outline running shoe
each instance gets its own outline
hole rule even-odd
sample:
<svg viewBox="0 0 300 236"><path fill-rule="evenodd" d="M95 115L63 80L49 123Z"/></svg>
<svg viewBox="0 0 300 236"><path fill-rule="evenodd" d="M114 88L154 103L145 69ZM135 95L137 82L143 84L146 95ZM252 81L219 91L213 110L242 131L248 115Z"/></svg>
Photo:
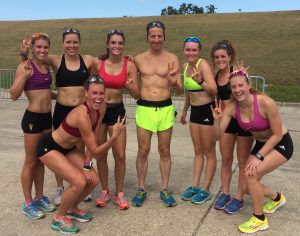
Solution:
<svg viewBox="0 0 300 236"><path fill-rule="evenodd" d="M83 201L85 202L89 202L93 200L92 199L91 193L89 194L85 197Z"/></svg>
<svg viewBox="0 0 300 236"><path fill-rule="evenodd" d="M222 194L221 194L217 200L214 205L214 208L218 210L223 210L228 202L230 201L230 195Z"/></svg>
<svg viewBox="0 0 300 236"><path fill-rule="evenodd" d="M281 196L279 201L276 202L276 201L270 199L269 201L264 204L263 209L264 213L274 213L277 209L286 204L286 200L285 196L281 193L280 194Z"/></svg>
<svg viewBox="0 0 300 236"><path fill-rule="evenodd" d="M176 206L177 204L176 200L174 199L169 190L165 189L166 190L162 190L160 193L160 199L164 202L165 206L170 207Z"/></svg>
<svg viewBox="0 0 300 236"><path fill-rule="evenodd" d="M64 187L58 187L56 191L56 196L54 200L54 204L57 206L61 205L60 204L62 195L64 191Z"/></svg>
<svg viewBox="0 0 300 236"><path fill-rule="evenodd" d="M92 220L92 215L84 210L82 209L76 208L78 209L69 209L67 212L67 217L70 219L77 220L75 221L82 222L88 222Z"/></svg>
<svg viewBox="0 0 300 236"><path fill-rule="evenodd" d="M119 192L116 197L115 195L114 198L115 199L113 199L115 203L116 204L117 204L119 209L122 210L128 209L129 207L129 205L124 196L123 192Z"/></svg>
<svg viewBox="0 0 300 236"><path fill-rule="evenodd" d="M138 189L135 196L132 199L131 204L136 207L141 207L143 204L146 197L146 193L144 189L142 188L138 188Z"/></svg>
<svg viewBox="0 0 300 236"><path fill-rule="evenodd" d="M52 221L51 228L55 230L59 231L66 234L74 234L78 232L79 230L79 228L75 225L72 222L68 217L67 217L64 216L57 219L53 219Z"/></svg>
<svg viewBox="0 0 300 236"><path fill-rule="evenodd" d="M254 216L252 216L248 221L242 224L238 227L241 232L246 233L256 233L254 232L265 230L269 228L269 226L267 218L265 216L265 220L263 221L259 219Z"/></svg>
<svg viewBox="0 0 300 236"><path fill-rule="evenodd" d="M42 211L37 208L37 206L36 206L34 201L31 201L27 206L24 202L22 209L23 208L22 210L23 214L27 215L30 219L39 219L44 217L45 215Z"/></svg>
<svg viewBox="0 0 300 236"><path fill-rule="evenodd" d="M184 192L181 196L181 199L187 201L191 200L192 197L197 194L200 190L199 188L193 186L189 186Z"/></svg>
<svg viewBox="0 0 300 236"><path fill-rule="evenodd" d="M38 209L43 211L46 212L51 212L55 210L56 208L56 206L55 205L50 203L50 202L46 196L43 196L39 199L35 198L34 203Z"/></svg>
<svg viewBox="0 0 300 236"><path fill-rule="evenodd" d="M205 202L211 199L212 197L212 196L209 192L204 189L201 189L197 194L192 197L191 202L195 204L200 204Z"/></svg>
<svg viewBox="0 0 300 236"><path fill-rule="evenodd" d="M243 208L243 200L239 200L235 198L233 198L226 206L224 210L226 213L231 214L236 214L239 210Z"/></svg>
<svg viewBox="0 0 300 236"><path fill-rule="evenodd" d="M95 205L98 207L105 207L107 203L110 199L111 198L109 193L110 192L106 190L102 190L99 195L99 196L95 201Z"/></svg>

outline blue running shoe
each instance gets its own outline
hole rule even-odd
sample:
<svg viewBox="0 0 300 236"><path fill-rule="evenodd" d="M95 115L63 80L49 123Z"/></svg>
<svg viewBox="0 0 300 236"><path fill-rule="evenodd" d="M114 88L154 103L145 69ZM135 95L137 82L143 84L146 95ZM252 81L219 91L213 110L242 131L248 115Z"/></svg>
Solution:
<svg viewBox="0 0 300 236"><path fill-rule="evenodd" d="M176 200L173 197L169 191L170 190L164 189L166 190L162 190L160 193L160 197L163 202L164 202L165 206L170 207L176 206L177 204Z"/></svg>
<svg viewBox="0 0 300 236"><path fill-rule="evenodd" d="M144 189L142 188L138 188L138 189L135 196L132 199L131 204L136 207L140 207L142 206L144 201L146 197L146 193Z"/></svg>
<svg viewBox="0 0 300 236"><path fill-rule="evenodd" d="M230 199L230 195L222 194L221 194L217 200L214 205L214 208L218 210L223 210L228 202L229 202L231 198Z"/></svg>
<svg viewBox="0 0 300 236"><path fill-rule="evenodd" d="M27 215L30 219L39 219L44 217L46 215L43 212L38 209L34 203L34 201L32 201L29 205L23 204L23 209L22 209L23 214Z"/></svg>
<svg viewBox="0 0 300 236"><path fill-rule="evenodd" d="M231 214L236 214L239 210L243 208L243 199L242 201L235 198L233 198L226 206L224 210L226 213Z"/></svg>
<svg viewBox="0 0 300 236"><path fill-rule="evenodd" d="M50 202L46 196L42 196L41 199L39 199L35 198L34 203L38 209L43 211L46 212L51 212L55 210L56 209L55 205L50 203Z"/></svg>
<svg viewBox="0 0 300 236"><path fill-rule="evenodd" d="M192 197L191 202L196 204L200 204L205 202L211 199L212 197L212 196L209 192L204 189L201 189L196 195Z"/></svg>
<svg viewBox="0 0 300 236"><path fill-rule="evenodd" d="M193 186L189 186L184 192L181 196L181 199L187 201L191 200L192 197L197 194L200 190L201 189Z"/></svg>

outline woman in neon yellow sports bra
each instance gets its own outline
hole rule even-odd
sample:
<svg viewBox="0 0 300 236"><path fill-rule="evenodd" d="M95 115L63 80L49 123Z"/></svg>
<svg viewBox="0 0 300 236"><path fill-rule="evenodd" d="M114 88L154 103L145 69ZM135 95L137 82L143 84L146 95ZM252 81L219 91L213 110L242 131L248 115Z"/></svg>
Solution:
<svg viewBox="0 0 300 236"><path fill-rule="evenodd" d="M194 167L192 179L192 185L188 187L180 197L184 200L191 200L192 203L199 204L206 202L212 198L209 189L215 173L216 167L216 152L215 147L216 143L213 136L213 118L210 106L214 104L214 97L217 93L217 89L212 70L209 64L206 60L199 58L202 46L199 38L195 37L187 37L184 41L183 53L187 61L183 66L184 70L184 85L186 90L187 90L185 102L180 119L182 124L186 124L186 117L189 106L191 106L191 112L189 126L195 153ZM205 177L203 187L200 187L200 179L204 165L204 157L206 158Z"/></svg>

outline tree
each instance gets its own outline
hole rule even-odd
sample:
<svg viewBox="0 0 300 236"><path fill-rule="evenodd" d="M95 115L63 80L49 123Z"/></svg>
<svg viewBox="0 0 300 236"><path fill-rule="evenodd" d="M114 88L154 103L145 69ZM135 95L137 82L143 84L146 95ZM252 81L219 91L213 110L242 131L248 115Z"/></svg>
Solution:
<svg viewBox="0 0 300 236"><path fill-rule="evenodd" d="M199 7L195 5L193 7L193 11L194 13L192 14L203 14L204 12L204 11L203 7Z"/></svg>
<svg viewBox="0 0 300 236"><path fill-rule="evenodd" d="M206 10L208 10L205 12L209 14L216 13L215 11L217 8L213 5L208 5L210 6L206 6Z"/></svg>
<svg viewBox="0 0 300 236"><path fill-rule="evenodd" d="M161 10L161 15L175 15L180 14L184 15L191 14L203 14L204 12L204 8L196 5L190 4L182 3L179 8L178 10L175 8L171 6L168 6L168 7ZM214 5L209 5L211 6L206 6L207 12L208 13L215 13L216 8L217 9Z"/></svg>
<svg viewBox="0 0 300 236"><path fill-rule="evenodd" d="M177 15L178 13L178 11L174 8L172 6L168 6L168 7L161 10L161 14L162 16L165 15Z"/></svg>

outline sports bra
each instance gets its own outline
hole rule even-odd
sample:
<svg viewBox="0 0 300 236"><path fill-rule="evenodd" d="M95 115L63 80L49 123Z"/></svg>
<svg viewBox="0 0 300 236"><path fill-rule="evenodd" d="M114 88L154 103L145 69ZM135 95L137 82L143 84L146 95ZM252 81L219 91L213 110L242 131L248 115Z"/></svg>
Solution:
<svg viewBox="0 0 300 236"><path fill-rule="evenodd" d="M62 58L60 66L56 74L56 86L59 87L66 87L79 86L83 86L85 80L89 78L89 73L88 69L85 64L83 59L80 54L79 56L80 62L80 66L78 70L74 71L69 70L66 66L65 59L65 55L63 55Z"/></svg>
<svg viewBox="0 0 300 236"><path fill-rule="evenodd" d="M66 121L66 118L68 117L65 117L61 124L61 125L65 132L71 135L72 136L77 137L81 137L81 134L79 128L75 128L70 126ZM94 131L96 127L100 116L99 111L97 111L97 118L95 123L92 127L93 132ZM89 115L90 111L89 108L86 103L87 102L83 103L87 108L87 112Z"/></svg>
<svg viewBox="0 0 300 236"><path fill-rule="evenodd" d="M37 90L46 89L50 89L51 84L52 82L52 78L50 73L48 69L47 68L48 72L46 73L41 73L33 62L31 62L31 64L33 71L33 75L29 78L27 80L24 86L24 91Z"/></svg>
<svg viewBox="0 0 300 236"><path fill-rule="evenodd" d="M187 63L184 70L183 78L184 86L188 91L195 92L203 91L203 88L190 76L189 78L186 74L188 67L189 64ZM199 58L196 64L196 69L198 69L200 62L201 64L202 59L200 58Z"/></svg>
<svg viewBox="0 0 300 236"><path fill-rule="evenodd" d="M262 116L259 111L259 109L257 99L257 94L253 94L254 102L254 117L253 121L247 122L249 123L244 123L241 119L240 110L240 106L238 101L236 101L236 118L241 128L247 131L252 132L264 131L269 129L270 127L270 125L268 119L263 117Z"/></svg>
<svg viewBox="0 0 300 236"><path fill-rule="evenodd" d="M105 70L105 60L101 60L101 65L99 70L98 75L104 79L105 83L105 87L107 88L120 89L124 88L127 80L127 70L128 58L124 57L123 65L121 73L117 75L112 75L108 74Z"/></svg>
<svg viewBox="0 0 300 236"><path fill-rule="evenodd" d="M220 71L218 71L215 77L215 79L217 86L217 94L219 99L222 100L229 100L231 95L231 89L229 80L225 85L219 85L218 82L218 76ZM233 66L231 66L230 69L230 73L233 72Z"/></svg>

